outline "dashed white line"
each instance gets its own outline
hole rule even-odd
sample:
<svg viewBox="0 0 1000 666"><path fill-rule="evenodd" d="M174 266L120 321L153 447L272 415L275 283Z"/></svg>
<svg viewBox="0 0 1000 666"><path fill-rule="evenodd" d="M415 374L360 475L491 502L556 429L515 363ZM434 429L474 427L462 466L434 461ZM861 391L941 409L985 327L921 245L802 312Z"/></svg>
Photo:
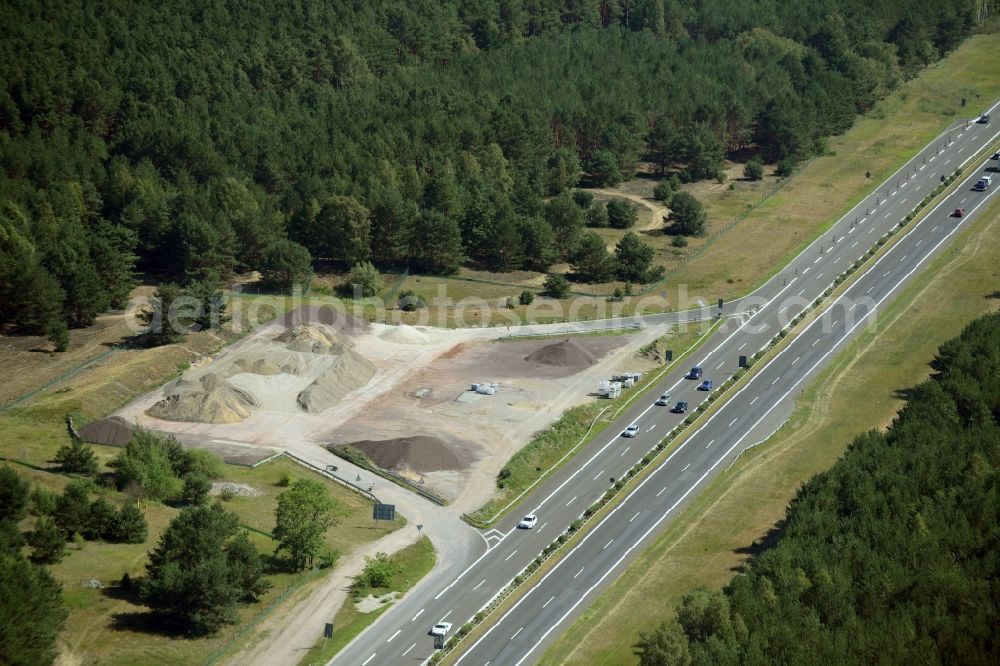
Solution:
<svg viewBox="0 0 1000 666"><path fill-rule="evenodd" d="M373 660L377 653L373 653L370 657L363 662L362 662L361 666L365 666L370 662Z"/></svg>
<svg viewBox="0 0 1000 666"><path fill-rule="evenodd" d="M657 424L653 424L646 432L650 432L655 428Z"/></svg>
<svg viewBox="0 0 1000 666"><path fill-rule="evenodd" d="M738 349L738 351L743 349L746 346L747 342L744 342Z"/></svg>
<svg viewBox="0 0 1000 666"><path fill-rule="evenodd" d="M575 496L568 502L567 502L566 506L568 506L574 502L577 498L579 496Z"/></svg>
<svg viewBox="0 0 1000 666"><path fill-rule="evenodd" d="M413 643L412 645L403 652L401 656L404 656L410 652L416 645L416 643Z"/></svg>
<svg viewBox="0 0 1000 666"><path fill-rule="evenodd" d="M816 345L819 341L818 337L816 340L815 339L811 345L811 347Z"/></svg>
<svg viewBox="0 0 1000 666"><path fill-rule="evenodd" d="M415 616L410 620L412 621L416 621L419 616L425 611L425 609L421 609L421 610L417 612Z"/></svg>
<svg viewBox="0 0 1000 666"><path fill-rule="evenodd" d="M722 368L724 364L724 362L721 362L716 368L717 370Z"/></svg>
<svg viewBox="0 0 1000 666"><path fill-rule="evenodd" d="M664 486L656 495L656 497L658 497L666 490L666 486Z"/></svg>
<svg viewBox="0 0 1000 666"><path fill-rule="evenodd" d="M778 377L776 377L771 383L772 387L779 379L780 381L780 376Z"/></svg>
<svg viewBox="0 0 1000 666"><path fill-rule="evenodd" d="M786 305L782 307L778 312L779 315L785 312L788 308L788 306Z"/></svg>
<svg viewBox="0 0 1000 666"><path fill-rule="evenodd" d="M905 197L901 199L900 204L905 203L906 199Z"/></svg>
<svg viewBox="0 0 1000 666"><path fill-rule="evenodd" d="M818 257L814 260L813 264L814 262L814 264L819 262L820 261L820 257Z"/></svg>
<svg viewBox="0 0 1000 666"><path fill-rule="evenodd" d="M837 257L836 257L833 263L837 263L842 258L839 256Z"/></svg>
<svg viewBox="0 0 1000 666"><path fill-rule="evenodd" d="M903 262L908 256L909 255L904 255L900 260L900 262Z"/></svg>
<svg viewBox="0 0 1000 666"><path fill-rule="evenodd" d="M627 453L630 448L631 447L626 447L622 452L620 456L621 457L622 457Z"/></svg>
<svg viewBox="0 0 1000 666"><path fill-rule="evenodd" d="M691 463L688 463L683 469L682 467L682 472L687 470L691 465Z"/></svg>
<svg viewBox="0 0 1000 666"><path fill-rule="evenodd" d="M816 279L818 279L822 278L823 274L824 273L820 273L816 275Z"/></svg>
<svg viewBox="0 0 1000 666"><path fill-rule="evenodd" d="M886 271L883 275L883 277L887 277L889 275L891 271Z"/></svg>
<svg viewBox="0 0 1000 666"><path fill-rule="evenodd" d="M593 480L597 480L598 478L604 474L604 470L601 470L593 479Z"/></svg>
<svg viewBox="0 0 1000 666"><path fill-rule="evenodd" d="M715 439L711 439L706 446L706 449L710 447L716 440Z"/></svg>
<svg viewBox="0 0 1000 666"><path fill-rule="evenodd" d="M640 512L641 511L637 511L628 522L630 523L632 522L639 516Z"/></svg>
<svg viewBox="0 0 1000 666"><path fill-rule="evenodd" d="M510 553L505 559L504 561L508 561L510 559L518 552L516 548L515 550Z"/></svg>
<svg viewBox="0 0 1000 666"><path fill-rule="evenodd" d="M518 634L522 631L524 627L520 627L511 637L511 641L515 639Z"/></svg>
<svg viewBox="0 0 1000 666"><path fill-rule="evenodd" d="M610 539L607 543L602 549L603 550L607 549L612 543L613 543L614 539Z"/></svg>
<svg viewBox="0 0 1000 666"><path fill-rule="evenodd" d="M390 636L386 641L386 643L388 643L392 641L402 630L401 629L397 629L397 631Z"/></svg>
<svg viewBox="0 0 1000 666"><path fill-rule="evenodd" d="M917 239L916 245L920 245L923 241L923 239L919 239L918 241Z"/></svg>
<svg viewBox="0 0 1000 666"><path fill-rule="evenodd" d="M447 619L447 617L451 615L453 611L453 610L454 609L450 610L442 617L440 621L443 621Z"/></svg>
<svg viewBox="0 0 1000 666"><path fill-rule="evenodd" d="M853 311L857 305L857 303L855 303L851 305L851 307L847 310L849 311Z"/></svg>
<svg viewBox="0 0 1000 666"><path fill-rule="evenodd" d="M542 607L543 609L550 603L554 600L554 595L548 599Z"/></svg>
<svg viewBox="0 0 1000 666"><path fill-rule="evenodd" d="M792 365L796 364L800 359L800 357L796 357L796 358L792 363Z"/></svg>
<svg viewBox="0 0 1000 666"><path fill-rule="evenodd" d="M838 320L834 320L832 324L831 323L831 328L835 327L839 322L839 318Z"/></svg>
<svg viewBox="0 0 1000 666"><path fill-rule="evenodd" d="M856 241L851 245L852 248L858 245L858 243L860 242Z"/></svg>
<svg viewBox="0 0 1000 666"><path fill-rule="evenodd" d="M874 232L874 227L873 227L869 229L868 233L870 234Z"/></svg>
<svg viewBox="0 0 1000 666"><path fill-rule="evenodd" d="M805 290L804 288L798 292L797 296L801 296L804 292Z"/></svg>
<svg viewBox="0 0 1000 666"><path fill-rule="evenodd" d="M483 579L482 581L473 588L471 589L476 590L483 585L486 581L486 579Z"/></svg>
<svg viewBox="0 0 1000 666"><path fill-rule="evenodd" d="M750 405L752 405L758 400L760 396L756 396L751 400Z"/></svg>
<svg viewBox="0 0 1000 666"><path fill-rule="evenodd" d="M737 417L733 419L727 427L732 427L732 425L736 423L738 419L738 417Z"/></svg>
<svg viewBox="0 0 1000 666"><path fill-rule="evenodd" d="M808 267L803 270L803 275L807 273L808 273L809 270L811 270L811 267Z"/></svg>
<svg viewBox="0 0 1000 666"><path fill-rule="evenodd" d="M884 216L883 215L883 219L885 219L889 217L891 213L891 211Z"/></svg>
<svg viewBox="0 0 1000 666"><path fill-rule="evenodd" d="M538 532L540 532L547 526L547 522L545 522L536 530L536 534Z"/></svg>
<svg viewBox="0 0 1000 666"><path fill-rule="evenodd" d="M866 292L866 295L872 291L874 287L875 286L871 286L871 288L870 286Z"/></svg>
<svg viewBox="0 0 1000 666"><path fill-rule="evenodd" d="M584 571L585 567L581 567L581 568L573 577L574 580L577 577Z"/></svg>
<svg viewBox="0 0 1000 666"><path fill-rule="evenodd" d="M933 232L934 230L935 232L938 227L938 225L935 225L931 230Z"/></svg>

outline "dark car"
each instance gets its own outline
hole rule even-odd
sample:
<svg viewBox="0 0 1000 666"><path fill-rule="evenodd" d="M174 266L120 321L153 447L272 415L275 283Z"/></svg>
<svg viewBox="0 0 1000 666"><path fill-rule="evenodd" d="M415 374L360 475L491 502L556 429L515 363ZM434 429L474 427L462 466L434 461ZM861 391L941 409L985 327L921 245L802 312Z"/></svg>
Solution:
<svg viewBox="0 0 1000 666"><path fill-rule="evenodd" d="M703 391L711 391L713 386L712 380L704 380L698 388L698 390Z"/></svg>
<svg viewBox="0 0 1000 666"><path fill-rule="evenodd" d="M963 208L956 208L953 213L954 218L955 217L963 217L965 214L965 209Z"/></svg>
<svg viewBox="0 0 1000 666"><path fill-rule="evenodd" d="M692 367L687 376L688 379L696 380L701 378L703 374L703 370L700 366Z"/></svg>
<svg viewBox="0 0 1000 666"><path fill-rule="evenodd" d="M688 402L681 400L675 403L673 407L670 411L676 413L685 413L688 408Z"/></svg>

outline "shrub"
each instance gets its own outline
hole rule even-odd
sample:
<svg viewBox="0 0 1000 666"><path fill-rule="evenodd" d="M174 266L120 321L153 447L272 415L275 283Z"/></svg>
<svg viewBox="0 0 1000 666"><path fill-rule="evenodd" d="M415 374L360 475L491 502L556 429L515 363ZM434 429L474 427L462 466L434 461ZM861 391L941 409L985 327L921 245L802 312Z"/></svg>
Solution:
<svg viewBox="0 0 1000 666"><path fill-rule="evenodd" d="M744 166L744 176L751 181L760 181L763 177L763 163L759 156L755 156Z"/></svg>
<svg viewBox="0 0 1000 666"><path fill-rule="evenodd" d="M570 290L570 286L568 281L563 275L557 274L549 274L546 278L543 287L544 291L551 297L560 299L568 297Z"/></svg>
<svg viewBox="0 0 1000 666"><path fill-rule="evenodd" d="M384 283L379 271L369 261L366 261L355 264L352 268L349 275L348 284L352 286L355 294L365 297L372 297L382 290Z"/></svg>
<svg viewBox="0 0 1000 666"><path fill-rule="evenodd" d="M671 242L671 246L679 248L683 248L688 246L688 240L685 236L681 235L677 235L672 237Z"/></svg>
<svg viewBox="0 0 1000 666"><path fill-rule="evenodd" d="M518 302L522 305L531 305L534 300L534 294L530 291L525 290L520 293L518 298Z"/></svg>

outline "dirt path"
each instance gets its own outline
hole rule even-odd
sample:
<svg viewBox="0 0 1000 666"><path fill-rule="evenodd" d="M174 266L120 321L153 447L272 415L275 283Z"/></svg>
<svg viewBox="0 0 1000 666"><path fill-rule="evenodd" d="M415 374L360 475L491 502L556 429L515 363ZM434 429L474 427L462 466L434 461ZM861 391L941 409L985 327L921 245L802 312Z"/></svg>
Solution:
<svg viewBox="0 0 1000 666"><path fill-rule="evenodd" d="M626 199L650 211L651 215L650 221L643 227L637 230L642 231L654 230L663 226L663 218L669 214L669 209L656 200L635 194L607 188L598 188L596 189L589 189L588 191L605 196Z"/></svg>

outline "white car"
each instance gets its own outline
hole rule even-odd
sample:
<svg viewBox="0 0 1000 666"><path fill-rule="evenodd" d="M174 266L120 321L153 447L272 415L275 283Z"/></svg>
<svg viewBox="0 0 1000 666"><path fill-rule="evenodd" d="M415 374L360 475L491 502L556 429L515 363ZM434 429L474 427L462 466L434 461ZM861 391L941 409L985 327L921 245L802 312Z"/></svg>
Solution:
<svg viewBox="0 0 1000 666"><path fill-rule="evenodd" d="M659 406L664 406L668 405L670 401L670 397L671 397L669 393L663 393L658 399L655 404Z"/></svg>
<svg viewBox="0 0 1000 666"><path fill-rule="evenodd" d="M528 514L518 523L517 527L521 529L532 529L537 523L537 516L533 514Z"/></svg>
<svg viewBox="0 0 1000 666"><path fill-rule="evenodd" d="M637 436L639 429L638 424L631 424L626 430L622 432L622 436L625 437L632 438Z"/></svg>
<svg viewBox="0 0 1000 666"><path fill-rule="evenodd" d="M440 622L430 629L430 634L436 636L443 636L450 632L453 626L453 624L449 622Z"/></svg>

